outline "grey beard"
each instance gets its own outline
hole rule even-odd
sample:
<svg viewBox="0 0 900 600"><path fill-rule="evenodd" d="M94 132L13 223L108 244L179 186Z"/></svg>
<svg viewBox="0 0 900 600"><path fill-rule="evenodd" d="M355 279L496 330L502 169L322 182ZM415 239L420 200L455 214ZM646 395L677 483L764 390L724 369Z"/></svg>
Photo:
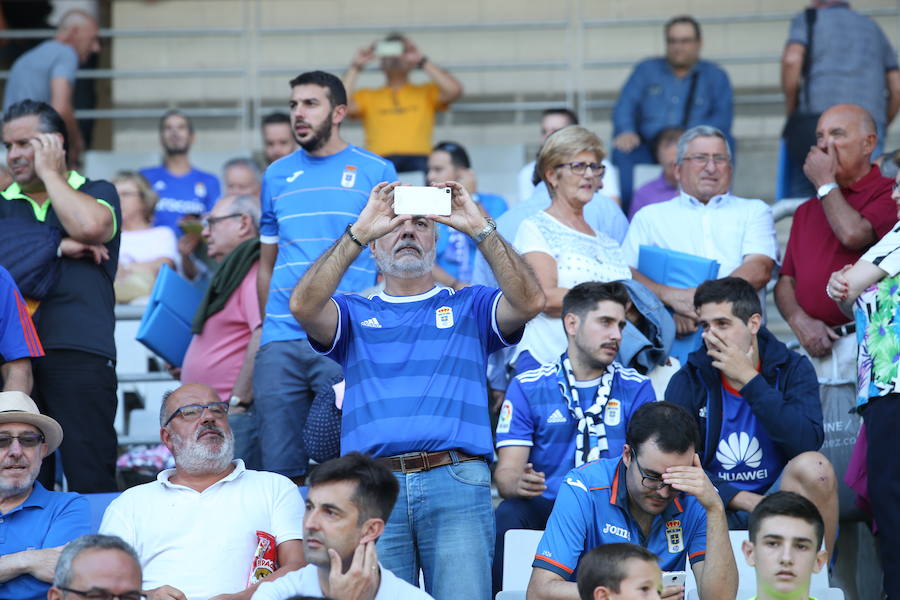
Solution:
<svg viewBox="0 0 900 600"><path fill-rule="evenodd" d="M196 440L188 442L172 431L173 443L173 454L176 460L177 467L189 474L199 475L219 473L225 470L233 459L234 447L234 436L230 430L225 433L224 440L217 451Z"/></svg>
<svg viewBox="0 0 900 600"><path fill-rule="evenodd" d="M412 278L420 276L431 271L435 261L436 248L432 248L429 252L425 253L423 257L415 261L404 260L403 262L395 260L392 254L386 255L379 252L376 257L376 262L379 269L383 274L399 278Z"/></svg>

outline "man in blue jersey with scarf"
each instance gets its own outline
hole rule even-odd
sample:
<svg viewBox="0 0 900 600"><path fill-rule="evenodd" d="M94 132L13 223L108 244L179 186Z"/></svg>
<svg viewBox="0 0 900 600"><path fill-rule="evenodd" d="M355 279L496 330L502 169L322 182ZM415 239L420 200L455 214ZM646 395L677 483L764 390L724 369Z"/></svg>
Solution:
<svg viewBox="0 0 900 600"><path fill-rule="evenodd" d="M451 216L394 215L393 191L397 183L376 185L355 224L311 266L292 293L290 310L307 332L311 346L342 364L346 376L341 452L362 451L376 457L392 470L400 483L400 496L377 546L382 565L414 584L422 567L427 591L438 600L462 598L488 600L491 596L490 568L494 542L488 461L493 457L485 374L487 354L519 341L525 323L542 310L545 299L537 280L514 249L497 232L493 221L483 216L462 185L451 181L438 186L452 188ZM489 263L501 289L473 286L456 291L436 285L432 273L436 243L435 221L470 236ZM368 245L384 275L385 290L368 298L334 293L345 271Z"/></svg>
<svg viewBox="0 0 900 600"><path fill-rule="evenodd" d="M503 501L495 510L496 538L493 568L493 593L500 592L503 568L504 534L511 529L544 530L563 478L572 468L594 460L621 455L628 423L635 409L656 399L650 380L633 369L625 367L616 360L630 302L628 292L622 282L582 282L570 289L563 298L562 319L567 338L567 349L556 362L523 372L512 380L501 408L496 433L498 462L493 476Z"/></svg>

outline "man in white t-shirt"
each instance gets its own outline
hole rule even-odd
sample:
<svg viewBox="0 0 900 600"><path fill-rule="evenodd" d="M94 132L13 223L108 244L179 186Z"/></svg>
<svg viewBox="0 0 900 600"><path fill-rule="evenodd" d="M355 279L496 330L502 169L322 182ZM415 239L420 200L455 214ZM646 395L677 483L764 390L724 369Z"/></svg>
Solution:
<svg viewBox="0 0 900 600"><path fill-rule="evenodd" d="M310 564L304 568L287 574L276 581L263 583L254 595L252 600L283 600L297 596L330 597L342 600L348 598L363 600L430 600L431 596L399 578L379 564L375 547L398 496L399 484L388 468L367 455L352 451L345 456L322 463L310 474L304 521L303 547L305 558Z"/></svg>
<svg viewBox="0 0 900 600"><path fill-rule="evenodd" d="M161 439L175 457L176 468L161 472L156 481L131 488L114 500L106 510L100 528L101 533L119 536L133 547L140 558L144 579L144 591L150 600L203 600L227 593L229 600L248 600L257 587L256 578L264 575L273 580L304 565L301 524L304 511L299 490L288 478L274 473L247 470L240 459L232 461L234 440L227 418L229 403L221 401L214 390L202 384L187 384L164 396L160 413ZM263 551L273 544L276 548L274 566L265 562L273 557Z"/></svg>
<svg viewBox="0 0 900 600"><path fill-rule="evenodd" d="M714 127L700 125L687 130L678 141L675 173L680 189L680 194L671 200L647 206L634 215L622 247L625 260L632 268L634 279L645 285L673 311L679 337L696 331L697 314L693 304L695 287L685 288L672 287L652 280L638 270L641 245L655 246L715 260L721 265L717 277L733 276L745 279L759 292L764 289L770 278L777 256L777 244L771 208L764 201L741 198L730 193L733 173L732 154L725 134Z"/></svg>

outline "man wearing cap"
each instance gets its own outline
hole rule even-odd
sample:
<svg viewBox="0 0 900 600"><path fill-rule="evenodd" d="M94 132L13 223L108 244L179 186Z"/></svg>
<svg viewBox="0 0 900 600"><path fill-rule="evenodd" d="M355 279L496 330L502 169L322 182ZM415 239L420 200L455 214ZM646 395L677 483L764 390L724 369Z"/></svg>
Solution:
<svg viewBox="0 0 900 600"><path fill-rule="evenodd" d="M54 419L40 414L34 401L21 391L0 392L0 597L6 600L29 599L44 596L49 588L60 552L66 543L89 532L90 516L87 500L78 494L48 491L36 480L43 458L58 449L63 437L62 428Z"/></svg>

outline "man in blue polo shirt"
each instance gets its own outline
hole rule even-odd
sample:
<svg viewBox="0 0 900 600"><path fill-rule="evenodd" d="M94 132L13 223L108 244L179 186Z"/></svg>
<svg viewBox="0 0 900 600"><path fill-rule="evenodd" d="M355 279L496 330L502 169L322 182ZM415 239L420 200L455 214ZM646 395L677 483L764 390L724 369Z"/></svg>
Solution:
<svg viewBox="0 0 900 600"><path fill-rule="evenodd" d="M394 215L393 191L398 183L376 185L358 219L335 244L316 261L293 291L290 309L309 334L310 345L344 365L346 382L343 410L341 452L361 451L376 457L393 471L400 484L400 495L377 547L382 564L404 580L416 584L421 566L427 591L438 600L491 598L490 567L494 543L489 462L493 452L487 404L485 370L488 353L518 342L526 322L542 309L545 298L534 275L458 182L439 184L452 190L450 216ZM432 272L436 241L436 221L470 236L491 265L501 290L474 285L458 291L436 285ZM384 276L385 290L368 298L346 294L333 295L343 275L368 244Z"/></svg>
<svg viewBox="0 0 900 600"><path fill-rule="evenodd" d="M254 391L263 469L280 473L300 483L307 473L308 458L301 436L313 398L319 389L329 386L340 371L337 365L312 351L306 341L307 334L290 313L289 302L291 291L307 269L354 221L365 205L370 191L377 183L396 180L396 173L391 163L343 140L339 129L347 111L347 93L338 78L321 70L301 74L291 81L290 115L295 137L301 148L271 164L265 174L262 188L260 233L261 249L258 277L258 292L263 314L263 332L254 370ZM375 284L375 266L370 253L364 250L337 285L339 292L358 292Z"/></svg>
<svg viewBox="0 0 900 600"><path fill-rule="evenodd" d="M7 600L32 600L45 596L52 581L59 553L67 542L90 532L90 514L87 500L78 494L48 491L36 480L43 458L53 453L59 446L63 436L62 428L55 420L40 413L35 404L25 393L16 392L0 392L0 598Z"/></svg>
<svg viewBox="0 0 900 600"><path fill-rule="evenodd" d="M731 529L747 529L748 514L766 494L779 490L792 491L803 495L816 505L824 520L826 548L832 553L836 536L838 512L837 483L833 468L827 458L817 451L825 440L817 376L808 358L790 350L762 326L760 299L751 285L741 278L728 277L703 283L696 289L694 302L703 332L704 346L690 354L686 365L669 380L665 398L683 407L694 416L701 433L701 444L697 447L704 468L716 486L728 510L728 521Z"/></svg>
<svg viewBox="0 0 900 600"><path fill-rule="evenodd" d="M681 408L668 402L651 402L638 409L629 423L622 457L603 459L575 468L567 474L535 556L527 597L537 600L563 598L577 599L576 570L581 556L600 544L623 542L639 544L656 554L663 571L683 571L688 560L697 581L701 600L733 599L737 590L737 571L731 549L724 506L713 485L700 467L699 458L694 451L698 444L697 428L689 414ZM663 591L663 598L677 598L683 590L683 586L670 586Z"/></svg>
<svg viewBox="0 0 900 600"><path fill-rule="evenodd" d="M618 282L584 282L570 289L563 298L562 319L568 341L567 351L554 363L520 374L511 382L501 408L496 433L498 462L493 475L500 494L504 499L495 511L496 539L493 568L494 594L500 590L503 568L504 535L508 529L544 529L564 475L573 468L595 459L621 456L628 422L637 407L656 399L649 379L615 361L626 322L626 308L630 300L625 286Z"/></svg>

